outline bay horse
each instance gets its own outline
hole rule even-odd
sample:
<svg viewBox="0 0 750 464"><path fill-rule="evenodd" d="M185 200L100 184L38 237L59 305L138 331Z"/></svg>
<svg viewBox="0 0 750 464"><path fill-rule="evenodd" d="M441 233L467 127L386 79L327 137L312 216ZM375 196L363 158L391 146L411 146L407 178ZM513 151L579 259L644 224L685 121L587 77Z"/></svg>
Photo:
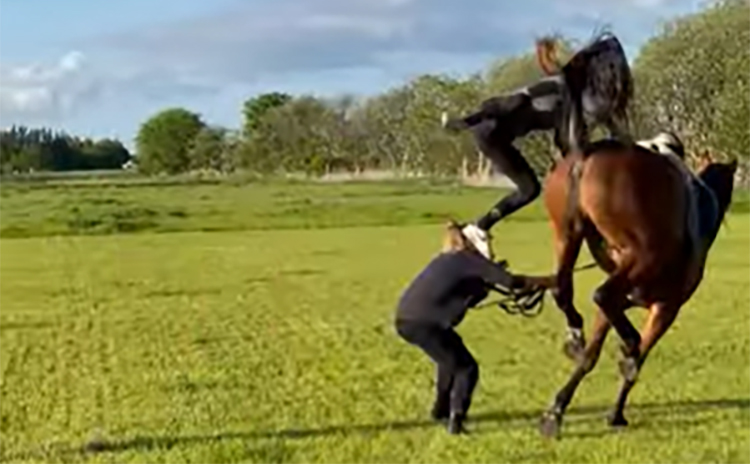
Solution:
<svg viewBox="0 0 750 464"><path fill-rule="evenodd" d="M577 365L566 383L557 393L552 404L541 418L540 431L544 437L558 436L565 411L581 381L595 367L608 332L612 326L622 341L619 370L623 379L615 405L608 419L611 426L624 426L628 423L623 412L628 396L649 353L672 324L684 303L690 298L701 282L708 253L731 202L737 160L726 163L712 162L703 168L697 176L687 171L680 157L667 156L630 141L606 139L587 144L581 151L571 152L557 162L545 178L543 199L553 231L557 265L556 287L552 293L556 303L571 323L582 318L573 304L573 268L583 242L587 244L597 264L609 276L594 292L593 300L598 308L589 341L581 346L566 344L566 353L576 360ZM631 307L647 308L649 314L640 334L624 313Z"/></svg>

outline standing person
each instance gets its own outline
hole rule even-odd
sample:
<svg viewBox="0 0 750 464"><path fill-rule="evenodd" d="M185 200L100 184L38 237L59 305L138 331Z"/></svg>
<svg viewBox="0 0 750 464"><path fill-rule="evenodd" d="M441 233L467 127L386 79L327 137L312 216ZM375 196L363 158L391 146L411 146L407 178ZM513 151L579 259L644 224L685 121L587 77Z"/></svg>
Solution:
<svg viewBox="0 0 750 464"><path fill-rule="evenodd" d="M436 386L436 396L431 414L434 420L448 420L447 429L450 434L464 433L464 423L479 376L478 364L454 329L463 319L468 309L475 306L487 296L489 286L499 286L516 291L520 294L535 290L549 280L510 274L504 267L481 255L462 234L460 225L452 221L445 232L443 249L412 282L401 296L396 312L395 325L398 335L408 342L422 349L437 365Z"/></svg>
<svg viewBox="0 0 750 464"><path fill-rule="evenodd" d="M627 138L627 107L632 96L632 76L623 48L615 35L605 33L599 35L588 45L577 52L564 67L557 62L555 41L547 38L537 41L536 48L537 59L546 76L530 85L483 101L478 111L462 117L450 118L446 113L442 114L442 127L452 131L471 129L478 147L492 162L496 170L506 175L516 186L516 190L499 201L485 214L464 228L463 232L479 251L488 257L489 249L487 232L499 221L530 203L539 196L541 188L535 173L520 151L513 146L513 142L533 131L554 131L554 142L563 154L581 147L570 146L572 140L581 140L587 137L586 119L606 125L612 137ZM574 105L581 100L583 116L576 111L580 105ZM582 132L573 136L572 131Z"/></svg>

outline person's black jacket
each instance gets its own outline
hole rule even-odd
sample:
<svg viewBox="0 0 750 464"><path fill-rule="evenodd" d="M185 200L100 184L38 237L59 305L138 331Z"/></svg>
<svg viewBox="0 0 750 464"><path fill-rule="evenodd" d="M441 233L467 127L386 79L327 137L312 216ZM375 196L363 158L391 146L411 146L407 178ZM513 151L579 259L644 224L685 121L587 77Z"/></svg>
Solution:
<svg viewBox="0 0 750 464"><path fill-rule="evenodd" d="M495 286L511 289L522 285L521 279L512 275L501 265L491 261L474 251L465 250L461 251L441 253L437 256L420 272L403 293L399 301L396 313L396 319L434 323L446 328L458 325L464 317L467 310L482 301L488 294L488 287Z"/></svg>

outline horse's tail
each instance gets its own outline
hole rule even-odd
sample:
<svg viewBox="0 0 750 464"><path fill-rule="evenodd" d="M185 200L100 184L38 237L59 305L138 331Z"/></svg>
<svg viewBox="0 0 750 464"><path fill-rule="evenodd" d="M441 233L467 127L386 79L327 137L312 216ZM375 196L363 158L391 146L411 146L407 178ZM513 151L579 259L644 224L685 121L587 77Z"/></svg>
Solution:
<svg viewBox="0 0 750 464"><path fill-rule="evenodd" d="M536 40L535 45L537 62L545 74L552 75L560 72L562 66L559 60L557 42L555 38L550 36L545 36Z"/></svg>

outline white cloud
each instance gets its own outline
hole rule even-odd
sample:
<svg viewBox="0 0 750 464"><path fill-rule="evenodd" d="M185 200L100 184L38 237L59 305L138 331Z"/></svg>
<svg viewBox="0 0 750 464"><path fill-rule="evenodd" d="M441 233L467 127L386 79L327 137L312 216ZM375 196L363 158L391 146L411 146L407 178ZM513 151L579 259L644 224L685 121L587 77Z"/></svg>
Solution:
<svg viewBox="0 0 750 464"><path fill-rule="evenodd" d="M635 5L639 7L648 8L655 8L663 6L669 2L669 0L629 0Z"/></svg>
<svg viewBox="0 0 750 464"><path fill-rule="evenodd" d="M173 75L158 67L137 67L123 65L111 72L78 51L71 51L52 63L41 63L10 65L4 64L0 70L0 123L4 126L15 123L22 124L40 124L64 122L67 118L93 107L104 99L110 99L139 97L154 101L177 94L199 95L216 91L215 87L188 75Z"/></svg>
<svg viewBox="0 0 750 464"><path fill-rule="evenodd" d="M388 65L381 57L393 54L410 53L415 56L423 53L464 55L469 54L499 53L525 45L530 46L530 35L523 36L519 26L519 9L513 6L503 6L491 0L475 0L470 7L451 0L393 0L389 1L309 0L276 0L243 6L233 10L192 20L136 31L110 38L105 44L134 60L163 64L176 72L236 83L247 83L272 75L312 72L335 69L382 68Z"/></svg>
<svg viewBox="0 0 750 464"><path fill-rule="evenodd" d="M58 116L74 110L80 101L91 98L96 95L100 88L99 82L86 73L88 63L83 54L77 51L72 51L51 64L40 64L9 66L3 66L0 70L0 117L6 119L21 115L39 116L44 115Z"/></svg>
<svg viewBox="0 0 750 464"><path fill-rule="evenodd" d="M498 2L494 0L474 0L470 3L451 0L270 0L250 4L188 21L161 24L154 28L134 31L108 38L102 44L130 59L161 66L175 75L201 76L209 81L227 84L250 83L276 76L323 71L367 68L398 72L385 57L395 55L412 57L415 62L426 55L463 57L492 55L497 56L531 50L533 38L540 34L555 31L584 40L588 39L597 26L609 25L626 44L642 38L653 30L663 12L672 13L677 0L526 0L522 2Z"/></svg>

